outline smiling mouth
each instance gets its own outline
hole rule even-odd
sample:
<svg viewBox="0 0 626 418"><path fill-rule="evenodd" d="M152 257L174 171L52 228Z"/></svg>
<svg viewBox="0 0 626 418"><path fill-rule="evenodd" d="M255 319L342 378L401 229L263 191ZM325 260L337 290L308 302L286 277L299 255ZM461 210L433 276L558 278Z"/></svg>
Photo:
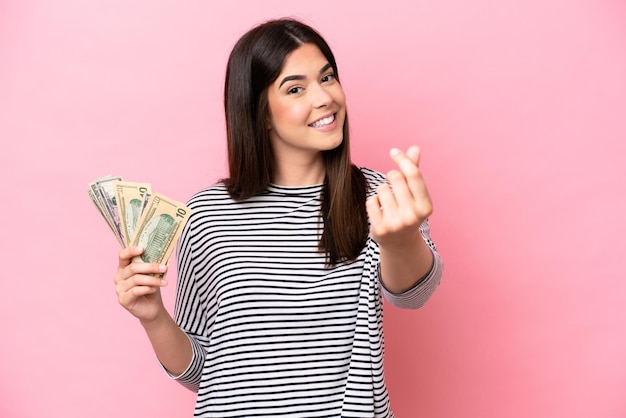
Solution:
<svg viewBox="0 0 626 418"><path fill-rule="evenodd" d="M314 128L318 128L327 126L335 121L335 115L333 112L333 114L327 117L320 119L309 125L310 126Z"/></svg>

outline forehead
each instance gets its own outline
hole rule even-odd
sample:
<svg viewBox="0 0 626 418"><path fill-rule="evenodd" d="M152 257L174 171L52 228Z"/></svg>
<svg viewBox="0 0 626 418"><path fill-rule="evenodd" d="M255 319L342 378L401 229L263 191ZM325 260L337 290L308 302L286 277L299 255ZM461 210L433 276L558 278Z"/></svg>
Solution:
<svg viewBox="0 0 626 418"><path fill-rule="evenodd" d="M311 72L317 74L328 62L328 60L317 46L311 43L305 43L294 50L286 57L280 75L287 75L300 74L305 75Z"/></svg>

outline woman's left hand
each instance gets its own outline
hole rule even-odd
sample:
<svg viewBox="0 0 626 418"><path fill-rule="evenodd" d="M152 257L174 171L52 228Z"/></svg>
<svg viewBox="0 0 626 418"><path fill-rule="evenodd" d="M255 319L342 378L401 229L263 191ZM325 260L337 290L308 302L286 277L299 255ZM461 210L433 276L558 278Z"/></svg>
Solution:
<svg viewBox="0 0 626 418"><path fill-rule="evenodd" d="M398 170L391 170L387 175L388 183L384 183L378 186L376 194L367 200L366 206L370 221L370 233L372 237L381 247L391 248L401 248L422 239L419 229L420 225L431 215L433 208L432 202L419 166L421 150L416 146L411 146L406 153L394 148L390 152L391 157L398 167Z"/></svg>

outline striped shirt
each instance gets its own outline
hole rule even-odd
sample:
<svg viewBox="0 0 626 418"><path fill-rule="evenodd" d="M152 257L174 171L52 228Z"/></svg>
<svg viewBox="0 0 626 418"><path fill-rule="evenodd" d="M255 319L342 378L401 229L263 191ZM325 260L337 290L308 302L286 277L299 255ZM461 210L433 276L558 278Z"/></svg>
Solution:
<svg viewBox="0 0 626 418"><path fill-rule="evenodd" d="M442 271L442 262L430 237L427 221L419 229L433 252L435 261L429 274L413 288L401 294L394 294L386 290L379 281L379 246L370 238L356 260L326 268L325 255L317 251L321 228L320 209L322 185L295 187L270 186L263 194L238 202L230 198L223 184L217 184L194 195L189 202L192 213L179 242L177 259L179 275L174 318L191 340L194 356L187 370L174 378L197 394L195 417L393 417L384 380L383 361L382 294L395 306L418 309L428 299L438 285ZM371 194L386 177L368 169L363 169Z"/></svg>

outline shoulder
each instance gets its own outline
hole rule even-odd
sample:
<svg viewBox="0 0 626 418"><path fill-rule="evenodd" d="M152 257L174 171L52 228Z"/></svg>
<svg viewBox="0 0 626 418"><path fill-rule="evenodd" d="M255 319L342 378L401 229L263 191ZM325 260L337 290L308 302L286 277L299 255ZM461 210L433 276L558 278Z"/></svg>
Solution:
<svg viewBox="0 0 626 418"><path fill-rule="evenodd" d="M232 198L229 195L223 183L218 183L203 189L194 194L187 202L187 206L193 209L209 205L213 205L217 203L229 203L233 202Z"/></svg>
<svg viewBox="0 0 626 418"><path fill-rule="evenodd" d="M387 180L385 175L377 171L364 167L359 167L360 170L366 180L367 188L367 196L375 194L376 188L381 184L386 182Z"/></svg>
<svg viewBox="0 0 626 418"><path fill-rule="evenodd" d="M196 193L187 201L187 205L191 211L191 214L188 222L192 228L197 226L206 222L211 222L212 220L221 218L229 213L235 202L228 193L223 183L218 183L201 190Z"/></svg>

